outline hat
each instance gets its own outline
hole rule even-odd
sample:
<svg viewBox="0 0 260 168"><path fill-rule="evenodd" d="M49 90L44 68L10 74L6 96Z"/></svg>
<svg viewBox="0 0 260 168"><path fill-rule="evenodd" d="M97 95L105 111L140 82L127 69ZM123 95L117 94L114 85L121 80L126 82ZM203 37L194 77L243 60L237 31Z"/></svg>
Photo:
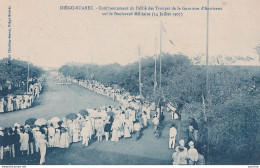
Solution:
<svg viewBox="0 0 260 168"><path fill-rule="evenodd" d="M0 131L3 131L2 127L0 127Z"/></svg>
<svg viewBox="0 0 260 168"><path fill-rule="evenodd" d="M185 143L185 142L182 138L179 142L180 146L184 147Z"/></svg>
<svg viewBox="0 0 260 168"><path fill-rule="evenodd" d="M194 142L192 141L190 141L189 144L190 147L194 147Z"/></svg>
<svg viewBox="0 0 260 168"><path fill-rule="evenodd" d="M14 127L18 127L19 129L20 126L17 122L16 124L15 122Z"/></svg>
<svg viewBox="0 0 260 168"><path fill-rule="evenodd" d="M30 126L28 124L23 127L25 128L29 128Z"/></svg>

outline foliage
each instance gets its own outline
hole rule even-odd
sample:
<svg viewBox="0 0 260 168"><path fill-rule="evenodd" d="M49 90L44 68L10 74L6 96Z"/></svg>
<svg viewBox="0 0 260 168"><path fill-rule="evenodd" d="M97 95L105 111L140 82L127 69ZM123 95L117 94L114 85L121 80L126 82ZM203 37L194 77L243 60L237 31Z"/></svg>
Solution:
<svg viewBox="0 0 260 168"><path fill-rule="evenodd" d="M28 65L28 63L25 61L16 60L14 59L10 60L7 58L5 58L0 60L0 86L1 84L3 91L2 89L1 94L6 94L4 93L7 89L8 91L8 83L6 82L10 81L11 87L12 88L11 92L15 91L15 90L19 89L25 85L27 81L28 69L27 71ZM43 69L40 68L31 64L29 64L30 69L30 78L36 78L40 77L43 73Z"/></svg>
<svg viewBox="0 0 260 168"><path fill-rule="evenodd" d="M210 156L209 160L214 164L257 164L257 158L259 158L260 140L258 128L260 119L260 101L259 84L260 78L259 69L252 67L231 66L223 65L211 65L208 72L209 78L209 95L206 94L206 67L202 65L194 65L188 57L181 54L171 55L164 53L162 57L162 91L158 90L159 82L159 61L157 58L157 87L154 91L154 64L155 60L151 57L141 59L142 71L143 94L148 100L157 101L162 96L166 100L179 105L184 104L182 111L186 116L195 117L199 123L200 137L200 141L206 145L208 140ZM80 79L90 78L92 73L94 74L94 79L111 86L115 84L135 95L139 95L139 87L138 76L139 78L138 62L123 66L112 64L103 66L93 65L86 65L82 67L73 67L65 65L59 71L65 75L70 75ZM205 96L206 102L205 107L202 100ZM185 121L189 120L186 117Z"/></svg>

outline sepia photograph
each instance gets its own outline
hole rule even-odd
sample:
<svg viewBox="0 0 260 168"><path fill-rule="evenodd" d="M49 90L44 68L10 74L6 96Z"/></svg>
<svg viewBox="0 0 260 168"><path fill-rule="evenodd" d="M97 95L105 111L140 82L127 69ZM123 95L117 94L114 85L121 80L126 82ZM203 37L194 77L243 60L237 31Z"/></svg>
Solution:
<svg viewBox="0 0 260 168"><path fill-rule="evenodd" d="M45 166L60 165L68 166L79 165L87 166L92 165L166 165L170 166L185 165L191 167L195 165L220 165L240 165L257 168L260 164L260 24L260 0L92 0L7 0L0 2L0 166L39 165Z"/></svg>

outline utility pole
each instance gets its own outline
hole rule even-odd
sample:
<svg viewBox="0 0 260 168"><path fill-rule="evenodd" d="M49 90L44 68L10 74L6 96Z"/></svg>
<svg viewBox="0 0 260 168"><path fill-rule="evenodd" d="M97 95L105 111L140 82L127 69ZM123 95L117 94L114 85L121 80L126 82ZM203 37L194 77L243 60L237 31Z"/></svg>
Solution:
<svg viewBox="0 0 260 168"><path fill-rule="evenodd" d="M138 45L138 49L139 59L139 93L141 97L142 95L142 89L141 76L141 62L140 49L140 45Z"/></svg>
<svg viewBox="0 0 260 168"><path fill-rule="evenodd" d="M157 75L156 77L157 74L157 70L156 72L157 66L156 64L157 60L157 53L156 49L157 45L157 37L156 35L155 46L155 59L154 57L155 63L154 76L154 92L156 90L157 84Z"/></svg>
<svg viewBox="0 0 260 168"><path fill-rule="evenodd" d="M91 79L93 76L93 54L91 57Z"/></svg>
<svg viewBox="0 0 260 168"><path fill-rule="evenodd" d="M27 95L29 91L29 55L28 57L27 70Z"/></svg>
<svg viewBox="0 0 260 168"><path fill-rule="evenodd" d="M208 74L209 76L209 71L208 67L209 61L208 50L209 44L208 46L209 40L209 10L207 10L207 21L206 38L206 98L207 102L206 100L207 105L206 108L206 112L209 112L209 79ZM209 127L207 124L207 161L209 165L209 151L210 153L209 146ZM209 0L207 0L207 8L209 8ZM207 122L207 118L205 116L206 121L204 122Z"/></svg>
<svg viewBox="0 0 260 168"><path fill-rule="evenodd" d="M159 64L160 68L159 72L160 70L160 75L159 88L161 91L161 71L162 67L161 63L162 51L162 22L161 20L160 31L160 66Z"/></svg>

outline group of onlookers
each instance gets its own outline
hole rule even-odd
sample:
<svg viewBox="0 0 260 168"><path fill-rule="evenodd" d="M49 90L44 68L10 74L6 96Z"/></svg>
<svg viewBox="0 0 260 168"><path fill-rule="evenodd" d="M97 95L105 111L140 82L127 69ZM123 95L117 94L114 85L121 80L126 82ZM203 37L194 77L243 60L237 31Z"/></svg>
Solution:
<svg viewBox="0 0 260 168"><path fill-rule="evenodd" d="M179 146L175 148L175 144L176 138L178 132L177 130L177 126L174 124L171 125L169 132L169 149L176 149L175 150L172 156L173 161L173 165L205 165L205 159L203 155L201 154L203 153L201 144L198 141L198 124L194 118L192 118L190 123L189 128L188 138L186 146L188 146L188 151L185 146L185 142L182 138L179 142Z"/></svg>
<svg viewBox="0 0 260 168"><path fill-rule="evenodd" d="M41 156L40 164L44 163L45 159L46 150L46 146L47 142L45 138L45 130L47 130L43 127L29 126L30 125L20 126L19 124L15 123L13 128L11 127L7 127L3 129L0 126L0 158L1 160L5 159L4 156L6 157L6 153L9 152L9 157L17 157L21 155L30 155L40 151L42 158Z"/></svg>
<svg viewBox="0 0 260 168"><path fill-rule="evenodd" d="M175 151L172 156L173 161L173 165L205 165L205 160L203 155L202 155L200 150L199 151L195 148L194 143L192 140L189 141L187 146L189 147L187 149L185 146L185 142L182 138L179 142L179 144L175 149ZM198 147L198 149L201 149L201 148Z"/></svg>
<svg viewBox="0 0 260 168"><path fill-rule="evenodd" d="M141 115L142 121L143 126L147 126L147 120L150 119L151 114L151 110L157 111L153 117L152 122L154 126L154 133L158 133L158 129L160 128L160 123L163 118L163 107L156 106L155 103L150 104L148 103L142 103L137 96L133 96L128 92L124 90L116 89L112 87L103 84L97 81L93 80L78 80L71 78L71 82L78 84L83 87L88 89L92 91L120 102L124 104L130 105L136 109L136 111L141 111ZM197 145L198 139L198 123L192 117L189 127L189 132L188 136L189 138L189 142L190 152L187 152L186 162L184 161L175 161L179 159L182 154L178 154L182 152L182 146L180 150L176 146L176 151L173 156L178 155L172 158L175 160L172 164L205 164L204 157L197 152L200 157L200 162L195 156L195 160L192 153L196 153L197 149L194 148L194 141ZM174 148L176 139L177 131L176 126L175 125L170 128L169 143L169 148ZM171 118L174 120L178 120L180 116L179 115L176 108L170 103L166 104L167 111L171 111ZM129 127L126 123L125 128ZM111 140L114 140L113 135ZM183 140L181 140L181 145ZM117 133L120 134L120 131Z"/></svg>
<svg viewBox="0 0 260 168"><path fill-rule="evenodd" d="M147 117L142 116L147 114L138 115L137 110L130 106L117 108L110 106L107 107L103 107L99 109L88 109L88 114L84 115L78 113L76 118L64 118L61 120L56 117L47 121L41 125L30 125L20 126L19 124L15 123L13 128L6 128L4 129L0 128L0 153L1 159L4 159L4 155L7 151L10 152L10 157L16 157L20 155L28 155L39 152L41 156L40 164L44 164L45 160L46 149L54 147L59 148L69 148L71 143L80 142L85 146L88 146L90 141L93 137L97 137L97 141L102 141L104 135L106 141L110 140L115 142L122 138L128 138L132 137L132 133L136 132L136 141L140 138L141 129L147 125Z"/></svg>
<svg viewBox="0 0 260 168"><path fill-rule="evenodd" d="M155 103L141 102L138 97L132 96L127 92L109 87L92 80L85 80L78 81L71 78L71 82L76 83L90 90L121 102L123 105L117 108L112 106L104 107L97 109L87 109L87 113L83 114L79 113L73 118L68 117L61 119L55 117L39 125L35 124L21 126L16 123L13 128L8 128L2 129L0 126L0 159L4 159L5 154L8 150L10 157L16 157L20 155L29 155L40 152L40 164L44 163L47 148L69 148L72 143L81 142L83 146L88 146L95 136L98 142L102 141L104 136L106 141L110 140L114 142L124 139L134 137L136 141L141 138L141 133L142 129L148 126L148 120L151 119L154 126L154 133L157 131L160 125L163 114L161 110L156 109ZM198 125L194 118L192 119L189 126L189 138L188 142L189 150L185 147L184 139L179 141L179 145L175 148L175 144L177 133L176 125L172 125L169 131L169 149L175 149L175 151L172 156L174 164L182 165L183 164L205 164L204 158L194 146L198 140ZM178 119L177 113L173 112L172 115L172 119ZM151 118L151 111L155 111L155 115Z"/></svg>
<svg viewBox="0 0 260 168"><path fill-rule="evenodd" d="M40 93L42 89L43 76L42 78L41 76L34 84L30 84L29 88L28 89L28 93L20 94L15 95L9 94L7 96L0 98L0 113L7 112L15 111L25 109L31 107L33 103L36 98L39 98Z"/></svg>

